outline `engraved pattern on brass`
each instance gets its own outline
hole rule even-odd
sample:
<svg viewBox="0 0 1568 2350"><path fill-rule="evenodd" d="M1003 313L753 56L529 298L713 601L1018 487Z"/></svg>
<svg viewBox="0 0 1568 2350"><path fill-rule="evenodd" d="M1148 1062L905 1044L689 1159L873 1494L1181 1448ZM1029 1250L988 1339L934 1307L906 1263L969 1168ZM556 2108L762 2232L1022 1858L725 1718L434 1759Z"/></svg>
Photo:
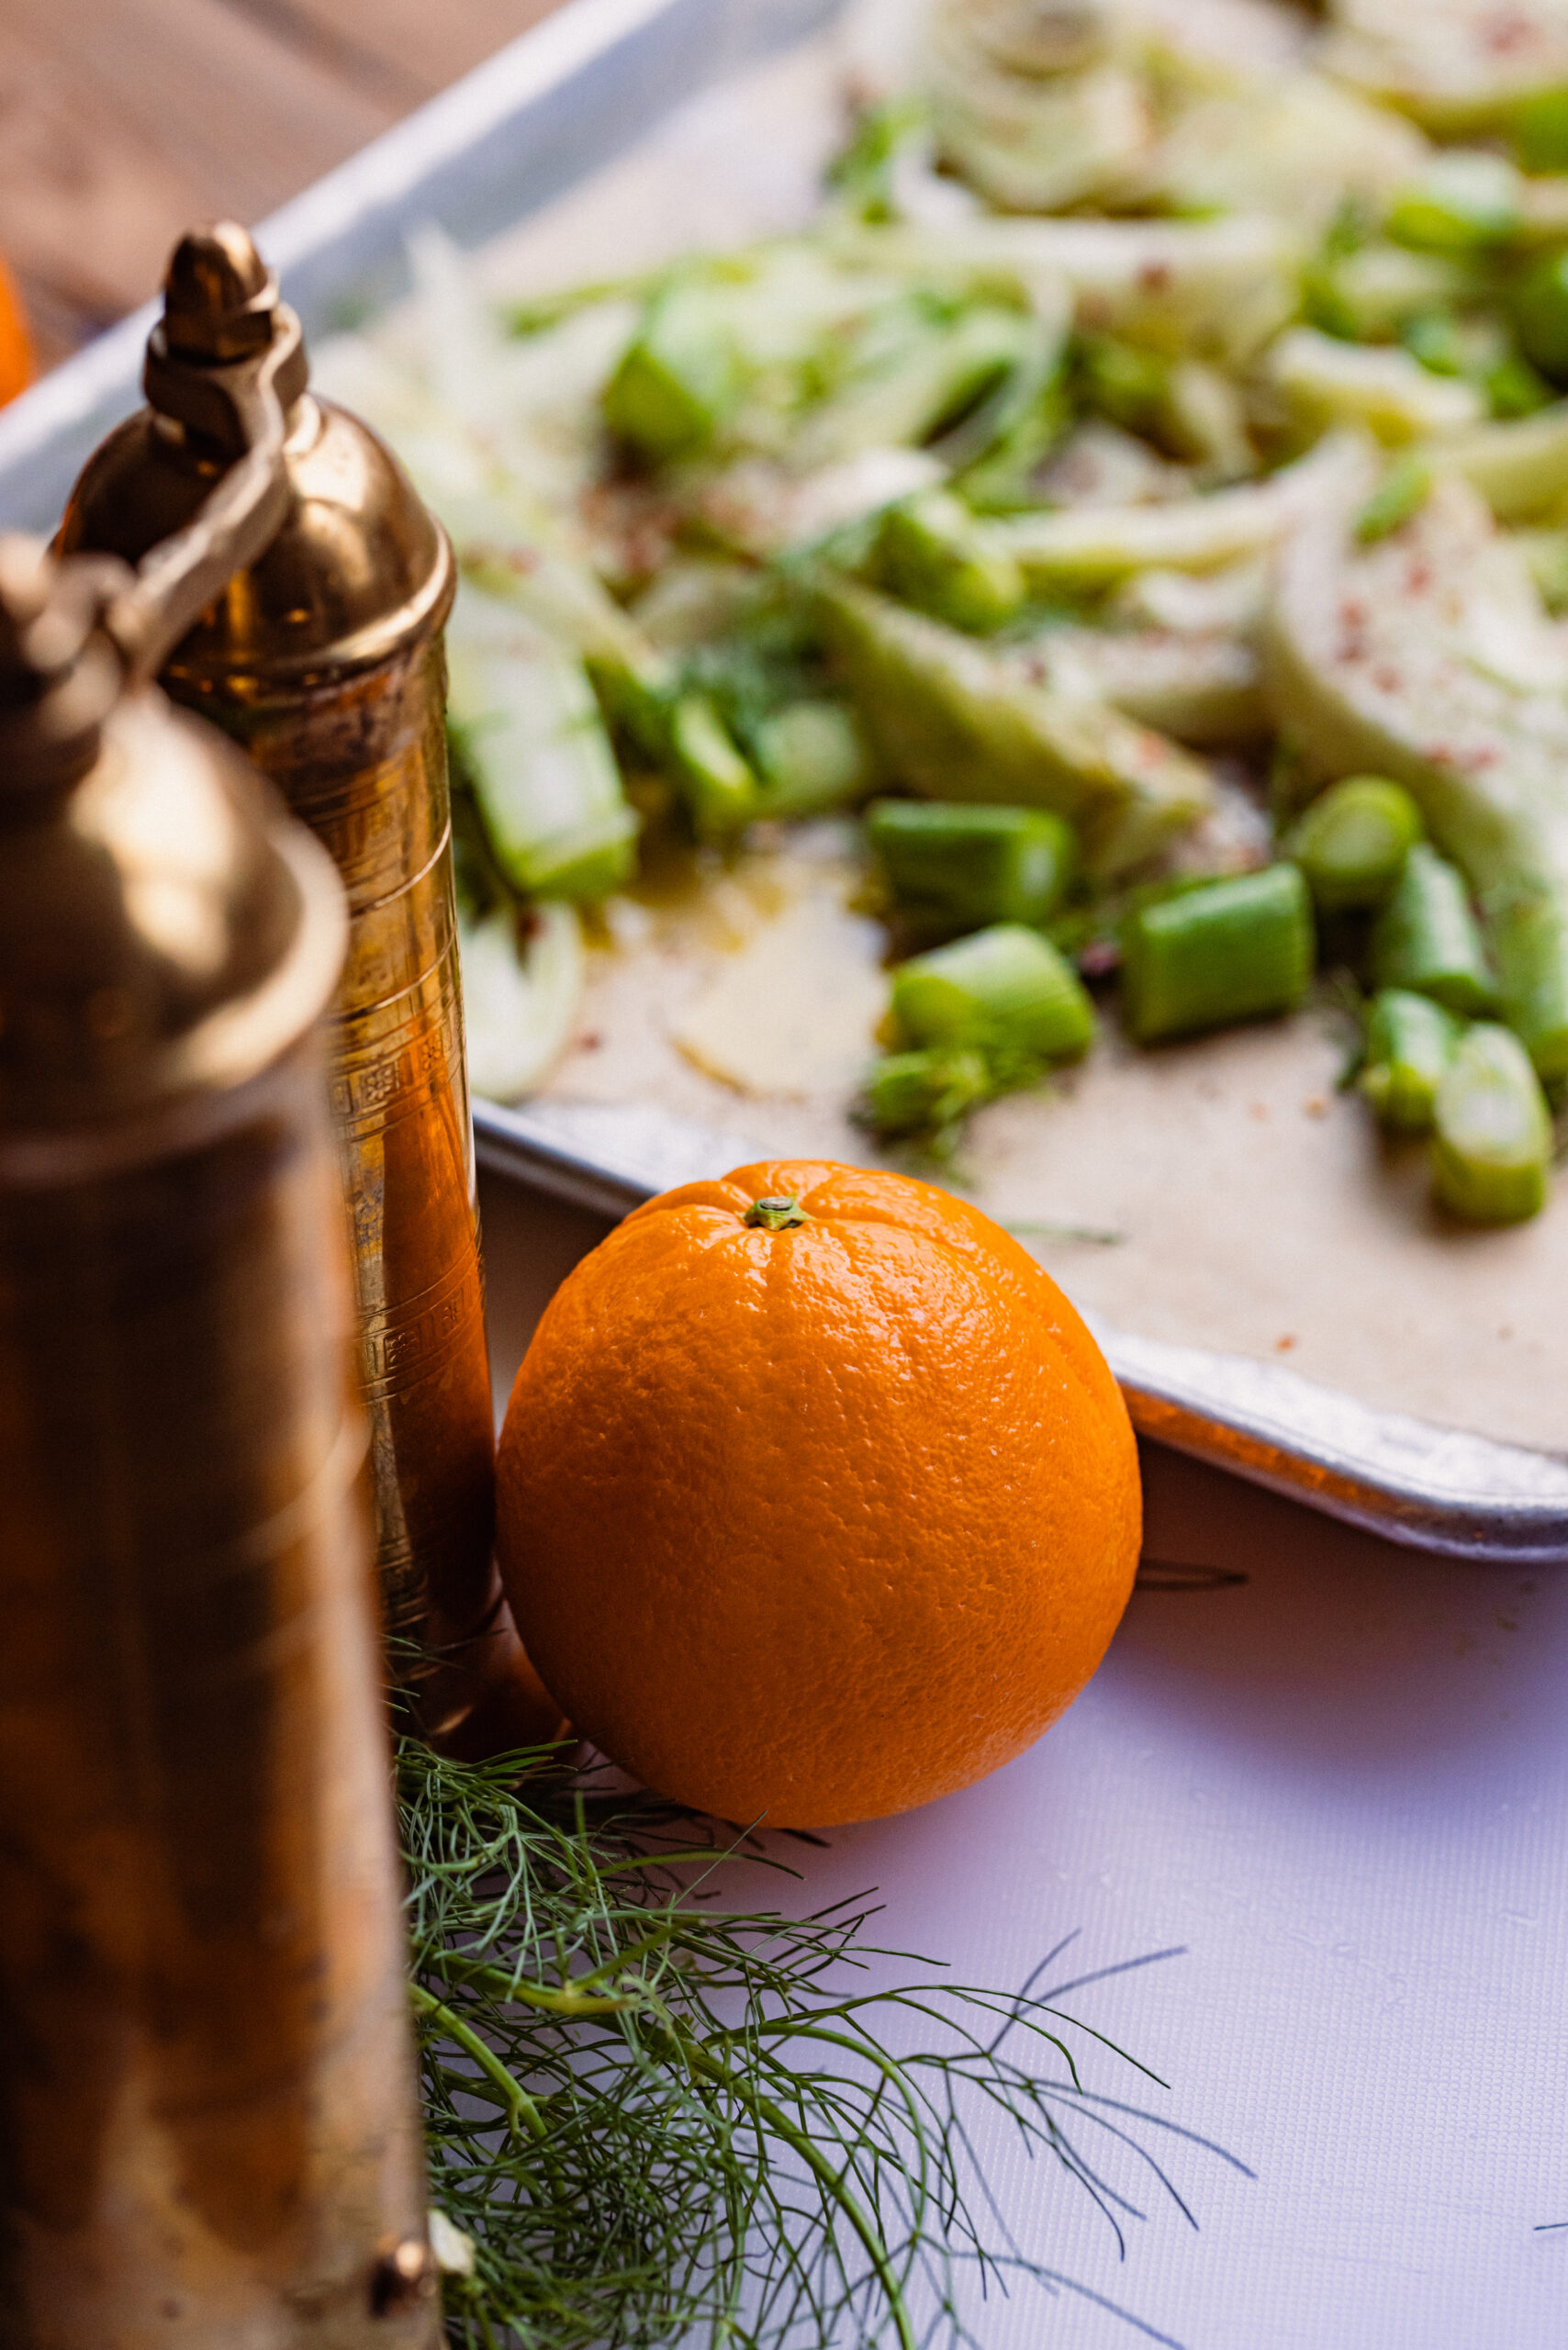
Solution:
<svg viewBox="0 0 1568 2350"><path fill-rule="evenodd" d="M448 1655L445 1665L420 1673L420 1720L428 1734L515 1745L549 1733L554 1722L521 1655L493 1565L493 1431L455 930L440 635L455 586L451 547L388 452L358 420L308 395L297 375L286 429L286 507L264 551L232 577L176 647L162 673L166 690L238 740L334 855L350 894L351 942L333 1043L333 1083L350 1208L370 1416L379 1559L389 1629ZM243 231L225 226L183 267L180 298L150 345L147 387L152 406L114 431L85 469L67 512L60 543L137 560L149 543L184 527L231 460L202 405L218 366L209 327L194 335L185 317L220 285L234 336L266 310Z"/></svg>

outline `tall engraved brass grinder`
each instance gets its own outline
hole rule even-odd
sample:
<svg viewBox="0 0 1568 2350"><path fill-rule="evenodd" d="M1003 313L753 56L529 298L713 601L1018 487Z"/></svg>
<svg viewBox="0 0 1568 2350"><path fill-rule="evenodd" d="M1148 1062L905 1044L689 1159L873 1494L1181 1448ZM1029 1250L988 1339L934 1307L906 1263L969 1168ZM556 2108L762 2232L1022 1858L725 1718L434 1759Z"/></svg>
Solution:
<svg viewBox="0 0 1568 2350"><path fill-rule="evenodd" d="M351 1207L384 1603L394 1653L424 1652L411 1674L420 1724L429 1737L476 1751L549 1735L557 1720L523 1659L493 1564L493 1435L458 966L443 721L444 666L441 633L455 586L451 547L388 452L362 423L308 393L303 353L286 370L287 507L260 557L233 578L168 660L161 681L174 699L213 719L251 755L332 853L348 890L352 936L334 1040L333 1092ZM186 518L233 454L233 439L206 394L214 364L274 346L287 316L247 233L224 223L185 241L172 263L164 319L149 345L148 408L114 432L87 465L68 509L61 546L107 551L131 561Z"/></svg>
<svg viewBox="0 0 1568 2350"><path fill-rule="evenodd" d="M231 746L142 682L225 580L275 530L285 502L283 390L296 359L280 344L214 369L207 387L239 454L185 531L152 549L139 576L100 558L55 563L32 541L0 541L0 2344L32 2350L431 2350L439 2327L426 2229L368 1523L360 1493L364 1427L353 1384L353 1309L323 1040L347 934L332 864Z"/></svg>

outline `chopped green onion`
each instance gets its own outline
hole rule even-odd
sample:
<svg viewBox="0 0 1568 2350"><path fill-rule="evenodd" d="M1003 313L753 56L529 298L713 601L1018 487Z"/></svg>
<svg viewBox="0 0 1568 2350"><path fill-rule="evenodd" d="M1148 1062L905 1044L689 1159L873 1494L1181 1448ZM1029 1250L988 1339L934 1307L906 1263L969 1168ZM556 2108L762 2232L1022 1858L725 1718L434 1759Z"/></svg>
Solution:
<svg viewBox="0 0 1568 2350"><path fill-rule="evenodd" d="M1294 835L1289 853L1305 876L1316 907L1325 912L1380 906L1387 900L1402 874L1411 847L1425 832L1420 812L1412 796L1398 784L1379 777L1351 777L1330 789L1312 804Z"/></svg>
<svg viewBox="0 0 1568 2350"><path fill-rule="evenodd" d="M1568 250L1559 250L1544 256L1527 271L1514 290L1512 308L1516 330L1525 355L1546 375L1557 381L1568 375Z"/></svg>
<svg viewBox="0 0 1568 2350"><path fill-rule="evenodd" d="M790 702L757 722L750 736L762 786L756 813L778 817L802 817L820 814L855 804L871 785L873 769L868 743L853 711L839 701L812 699Z"/></svg>
<svg viewBox="0 0 1568 2350"><path fill-rule="evenodd" d="M760 811L757 777L736 747L707 695L689 692L678 701L669 718L668 746L675 778L700 840L714 839L734 832Z"/></svg>
<svg viewBox="0 0 1568 2350"><path fill-rule="evenodd" d="M1026 588L1022 568L1011 553L951 492L933 489L888 509L881 520L873 549L873 567L878 582L903 601L951 625L977 634L991 632L1013 617L1025 599Z"/></svg>
<svg viewBox="0 0 1568 2350"><path fill-rule="evenodd" d="M1396 241L1420 250L1468 253L1505 241L1518 228L1520 209L1518 172L1507 161L1484 151L1452 149L1436 155L1420 176L1395 195L1385 219L1386 233Z"/></svg>
<svg viewBox="0 0 1568 2350"><path fill-rule="evenodd" d="M1457 1215L1478 1224L1521 1222L1540 1211L1549 1190L1552 1141L1551 1119L1540 1082L1520 1041L1506 1028L1485 1022L1469 1030L1458 1046L1438 1090L1436 1107L1435 1188L1439 1200Z"/></svg>
<svg viewBox="0 0 1568 2350"><path fill-rule="evenodd" d="M639 330L606 388L602 408L610 430L651 460L659 461L693 454L708 445L736 408L744 386L738 353L721 307L711 289L689 280L662 290L648 306Z"/></svg>
<svg viewBox="0 0 1568 2350"><path fill-rule="evenodd" d="M1403 873L1376 923L1371 944L1371 968L1376 988L1402 988L1430 996L1452 1013L1479 1018L1496 1007L1496 986L1462 874L1425 843L1417 843L1409 852Z"/></svg>
<svg viewBox="0 0 1568 2350"><path fill-rule="evenodd" d="M1455 377L1465 375L1470 355L1460 322L1450 311L1438 310L1421 314L1404 324L1400 338L1406 349L1430 373Z"/></svg>
<svg viewBox="0 0 1568 2350"><path fill-rule="evenodd" d="M1542 375L1519 352L1509 352L1485 371L1483 380L1494 419L1509 420L1532 415L1550 404L1555 395Z"/></svg>
<svg viewBox="0 0 1568 2350"><path fill-rule="evenodd" d="M860 1121L877 1134L889 1136L940 1133L957 1127L969 1113L990 1098L994 1090L984 1056L970 1047L914 1050L890 1055L876 1065L866 1081L858 1110Z"/></svg>
<svg viewBox="0 0 1568 2350"><path fill-rule="evenodd" d="M1556 616L1568 608L1568 530L1556 527L1514 532L1514 543L1524 554L1532 579L1550 612Z"/></svg>
<svg viewBox="0 0 1568 2350"><path fill-rule="evenodd" d="M1428 1133L1434 1122L1437 1092L1462 1032L1461 1024L1429 998L1401 990L1386 990L1374 1000L1367 1024L1365 1062L1357 1083L1383 1125L1400 1133Z"/></svg>
<svg viewBox="0 0 1568 2350"><path fill-rule="evenodd" d="M1521 168L1530 173L1555 173L1568 172L1568 88L1561 85L1534 91L1518 102L1513 113L1511 129L1516 156Z"/></svg>
<svg viewBox="0 0 1568 2350"><path fill-rule="evenodd" d="M868 841L900 904L959 930L1001 923L1043 924L1058 908L1077 864L1077 845L1070 825L1051 811L999 806L882 800L868 812Z"/></svg>
<svg viewBox="0 0 1568 2350"><path fill-rule="evenodd" d="M1209 883L1133 911L1122 926L1123 1020L1137 1043L1148 1044L1288 1011L1301 1003L1311 977L1316 951L1311 903L1305 878L1295 864L1281 863L1260 871Z"/></svg>
<svg viewBox="0 0 1568 2350"><path fill-rule="evenodd" d="M1398 457L1385 473L1356 519L1356 535L1362 543L1372 543L1385 537L1412 519L1426 502L1432 485L1431 469L1425 460L1413 453Z"/></svg>
<svg viewBox="0 0 1568 2350"><path fill-rule="evenodd" d="M1032 929L1001 923L905 962L893 974L892 1014L901 1037L913 1046L969 1046L983 1053L994 1065L1032 1059L1043 1062L1075 1058L1086 1051L1096 1031L1093 1007L1075 972L1051 945Z"/></svg>
<svg viewBox="0 0 1568 2350"><path fill-rule="evenodd" d="M1509 1027L1520 1037L1539 1075L1549 1083L1568 1076L1568 909L1560 891L1544 889L1518 891L1494 911L1488 932L1497 968L1503 1014Z"/></svg>

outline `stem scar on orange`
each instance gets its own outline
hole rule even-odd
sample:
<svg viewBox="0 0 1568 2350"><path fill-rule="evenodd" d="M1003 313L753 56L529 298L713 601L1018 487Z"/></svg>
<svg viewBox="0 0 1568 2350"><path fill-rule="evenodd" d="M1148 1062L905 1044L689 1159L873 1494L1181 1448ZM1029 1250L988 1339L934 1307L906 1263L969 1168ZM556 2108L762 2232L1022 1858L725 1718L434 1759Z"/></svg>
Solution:
<svg viewBox="0 0 1568 2350"><path fill-rule="evenodd" d="M1130 1595L1139 1548L1142 1506L1134 1436L1114 1377L1077 1314L1030 1256L977 1209L929 1184L828 1162L757 1165L666 1193L636 1211L572 1272L548 1308L515 1382L498 1449L498 1534L503 1574L523 1640L552 1693L584 1735L652 1788L735 1822L819 1828L901 1811L968 1785L1029 1746L1074 1699L1099 1664Z"/></svg>

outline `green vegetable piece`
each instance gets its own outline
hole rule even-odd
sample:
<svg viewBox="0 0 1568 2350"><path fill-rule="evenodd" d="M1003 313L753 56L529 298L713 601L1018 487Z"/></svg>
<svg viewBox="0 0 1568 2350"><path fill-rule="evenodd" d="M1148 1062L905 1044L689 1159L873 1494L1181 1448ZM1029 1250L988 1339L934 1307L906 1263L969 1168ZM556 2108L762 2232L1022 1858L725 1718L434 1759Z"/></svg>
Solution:
<svg viewBox="0 0 1568 2350"><path fill-rule="evenodd" d="M1107 878L1143 863L1174 834L1189 827L1213 802L1207 772L1172 744L1101 703L1059 693L1014 674L1001 655L948 628L846 581L823 580L817 601L824 634L883 762L895 778L930 799L1048 808L1075 823L1090 873Z"/></svg>
<svg viewBox="0 0 1568 2350"><path fill-rule="evenodd" d="M736 831L759 812L760 793L756 776L737 748L707 695L693 693L682 696L669 716L668 749L675 778L700 840L716 839Z"/></svg>
<svg viewBox="0 0 1568 2350"><path fill-rule="evenodd" d="M1555 173L1568 172L1568 87L1560 86L1535 90L1519 102L1514 112L1511 127L1516 157L1522 169L1530 173Z"/></svg>
<svg viewBox="0 0 1568 2350"><path fill-rule="evenodd" d="M1518 532L1516 541L1526 556L1529 573L1550 613L1559 615L1568 607L1568 529L1550 528Z"/></svg>
<svg viewBox="0 0 1568 2350"><path fill-rule="evenodd" d="M902 600L957 628L977 634L990 633L1014 617L1025 599L1026 586L1022 568L1008 549L950 492L932 489L888 509L881 520L873 551L873 568L879 583Z"/></svg>
<svg viewBox="0 0 1568 2350"><path fill-rule="evenodd" d="M1311 978L1316 954L1310 897L1303 875L1294 864L1282 863L1256 872L1218 880L1135 910L1122 926L1122 1017L1136 1042L1146 1045L1290 1011L1301 1002Z"/></svg>
<svg viewBox="0 0 1568 2350"><path fill-rule="evenodd" d="M841 702L812 699L791 702L756 723L751 738L762 788L757 813L784 818L802 818L855 805L871 787L874 772L868 746L854 711Z"/></svg>
<svg viewBox="0 0 1568 2350"><path fill-rule="evenodd" d="M1432 486L1431 467L1418 455L1406 453L1391 465L1360 511L1355 525L1357 538L1364 544L1376 543L1410 520L1426 502Z"/></svg>
<svg viewBox="0 0 1568 2350"><path fill-rule="evenodd" d="M1548 1196L1552 1147L1551 1122L1540 1084L1522 1044L1506 1027L1484 1022L1470 1029L1461 1040L1437 1091L1436 1105L1435 1189L1438 1199L1455 1214L1472 1222L1490 1225L1520 1222L1540 1212Z"/></svg>
<svg viewBox="0 0 1568 2350"><path fill-rule="evenodd" d="M1170 364L1161 355L1114 338L1089 334L1081 339L1078 352L1078 385L1085 405L1133 432L1149 432L1159 421L1169 397Z"/></svg>
<svg viewBox="0 0 1568 2350"><path fill-rule="evenodd" d="M1452 150L1436 155L1418 179L1409 184L1393 198L1384 222L1388 235L1398 242L1421 250L1461 253L1479 251L1504 241L1515 232L1520 219L1518 173L1505 159L1482 150Z"/></svg>
<svg viewBox="0 0 1568 2350"><path fill-rule="evenodd" d="M1406 349L1430 373L1459 377L1466 373L1469 355L1466 340L1458 319L1450 311L1427 312L1407 321L1400 337Z"/></svg>
<svg viewBox="0 0 1568 2350"><path fill-rule="evenodd" d="M1542 375L1520 352L1511 351L1485 371L1483 381L1494 419L1512 420L1533 415L1552 402L1552 388Z"/></svg>
<svg viewBox="0 0 1568 2350"><path fill-rule="evenodd" d="M1546 254L1526 271L1513 291L1512 310L1518 338L1525 354L1543 374L1556 381L1568 376L1568 248Z"/></svg>
<svg viewBox="0 0 1568 2350"><path fill-rule="evenodd" d="M939 1135L958 1125L970 1112L991 1098L995 1090L983 1055L970 1047L916 1050L890 1055L878 1063L866 1081L858 1109L859 1120L875 1133L889 1137L924 1134Z"/></svg>
<svg viewBox="0 0 1568 2350"><path fill-rule="evenodd" d="M1367 1022L1365 1062L1357 1083L1382 1125L1395 1132L1415 1134L1431 1131L1438 1091L1462 1033L1462 1024L1429 998L1401 990L1386 990L1376 997Z"/></svg>
<svg viewBox="0 0 1568 2350"><path fill-rule="evenodd" d="M1067 821L1049 811L1009 807L891 800L875 802L867 818L868 837L898 901L910 910L960 930L1002 922L1043 925L1061 903L1077 862L1077 843Z"/></svg>
<svg viewBox="0 0 1568 2350"><path fill-rule="evenodd" d="M1451 1012L1468 1017L1482 1017L1496 1008L1497 990L1462 875L1425 842L1410 848L1403 871L1374 927L1371 946L1372 974L1378 989L1399 988L1428 995Z"/></svg>
<svg viewBox="0 0 1568 2350"><path fill-rule="evenodd" d="M739 356L714 290L689 282L666 289L651 301L638 331L605 389L602 409L610 430L655 463L693 454L709 445L737 407L745 386Z"/></svg>
<svg viewBox="0 0 1568 2350"><path fill-rule="evenodd" d="M625 801L618 769L582 664L543 632L466 586L455 610L449 642L454 770L477 811L485 857L509 892L527 898L599 899L624 884L635 867L639 818ZM476 909L486 896L476 868L480 841L465 843L465 868Z"/></svg>
<svg viewBox="0 0 1568 2350"><path fill-rule="evenodd" d="M983 1053L996 1073L1022 1064L1079 1058L1092 1042L1096 1024L1092 1005L1075 972L1052 946L1033 929L1003 923L905 962L893 974L892 1012L900 1035L913 1046L969 1046Z"/></svg>
<svg viewBox="0 0 1568 2350"><path fill-rule="evenodd" d="M858 118L848 143L829 167L825 182L841 207L851 217L866 223L886 223L899 218L898 164L911 151L918 155L930 142L927 106L922 97L906 95L868 107Z"/></svg>
<svg viewBox="0 0 1568 2350"><path fill-rule="evenodd" d="M1403 787L1380 777L1355 777L1338 783L1313 803L1293 837L1289 853L1306 877L1316 906L1323 912L1379 907L1386 901L1403 872L1411 847L1425 833L1417 802Z"/></svg>
<svg viewBox="0 0 1568 2350"><path fill-rule="evenodd" d="M1502 1012L1508 1026L1520 1037L1539 1075L1548 1083L1568 1077L1568 907L1560 892L1540 889L1518 891L1494 910L1488 935L1497 968Z"/></svg>

